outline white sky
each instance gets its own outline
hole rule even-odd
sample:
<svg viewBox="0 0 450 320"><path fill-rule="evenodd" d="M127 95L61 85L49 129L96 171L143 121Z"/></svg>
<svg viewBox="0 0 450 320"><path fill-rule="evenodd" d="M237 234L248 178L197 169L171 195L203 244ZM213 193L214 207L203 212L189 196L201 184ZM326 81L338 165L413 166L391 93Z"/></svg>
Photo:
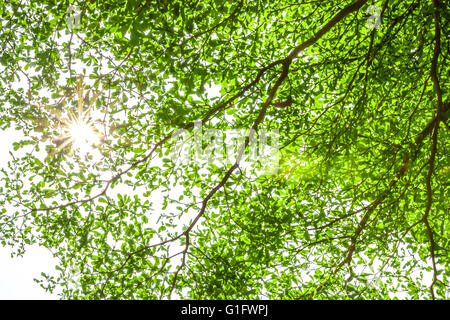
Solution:
<svg viewBox="0 0 450 320"><path fill-rule="evenodd" d="M37 246L29 246L26 251L23 257L17 257L11 258L11 247L2 247L0 244L0 299L58 299L57 294L50 294L40 287L33 279L40 278L41 272L52 273L55 271L56 259L53 258L51 253L48 249ZM10 158L9 151L13 150L12 143L21 135L13 129L9 129L1 132L0 147L0 167L5 167Z"/></svg>
<svg viewBox="0 0 450 320"><path fill-rule="evenodd" d="M59 299L57 295L47 292L39 286L40 285L32 280L35 278L41 278L41 272L50 273L54 273L56 261L52 256L49 250L38 246L32 246L28 247L26 252L23 257L17 257L11 258L10 254L11 250L9 247L0 247L0 300L11 299Z"/></svg>

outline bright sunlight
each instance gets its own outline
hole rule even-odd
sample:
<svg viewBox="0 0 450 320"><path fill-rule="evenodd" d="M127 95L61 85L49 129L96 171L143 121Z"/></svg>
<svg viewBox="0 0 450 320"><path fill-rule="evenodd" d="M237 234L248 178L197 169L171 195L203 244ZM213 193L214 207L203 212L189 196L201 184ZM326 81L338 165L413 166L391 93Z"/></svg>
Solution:
<svg viewBox="0 0 450 320"><path fill-rule="evenodd" d="M70 132L70 136L73 143L73 148L78 150L83 153L88 152L92 145L95 145L99 143L99 136L95 132L93 128L87 122L80 120L82 121L75 121L71 124L69 128Z"/></svg>

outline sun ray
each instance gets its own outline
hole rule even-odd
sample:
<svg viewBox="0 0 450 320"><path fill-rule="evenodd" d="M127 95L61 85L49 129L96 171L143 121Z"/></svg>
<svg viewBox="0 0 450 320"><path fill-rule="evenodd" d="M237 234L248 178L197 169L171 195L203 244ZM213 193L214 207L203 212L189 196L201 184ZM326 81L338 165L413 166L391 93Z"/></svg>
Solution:
<svg viewBox="0 0 450 320"><path fill-rule="evenodd" d="M95 125L95 121L91 118L91 113L93 110L93 106L96 101L101 95L101 91L97 90L91 92L90 90L85 90L82 75L78 79L76 86L77 100L75 104L65 110L64 118L60 118L58 127L59 135L52 140L56 147L49 155L54 155L62 151L70 151L70 155L76 152L81 155L89 153L94 153L94 147L99 145L102 140L102 135L99 130ZM90 92L93 96L90 98Z"/></svg>

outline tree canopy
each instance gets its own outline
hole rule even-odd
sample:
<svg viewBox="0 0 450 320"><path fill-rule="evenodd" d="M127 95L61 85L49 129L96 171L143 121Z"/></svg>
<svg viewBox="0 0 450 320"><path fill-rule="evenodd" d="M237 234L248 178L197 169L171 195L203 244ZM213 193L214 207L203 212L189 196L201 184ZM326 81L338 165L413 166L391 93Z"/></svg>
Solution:
<svg viewBox="0 0 450 320"><path fill-rule="evenodd" d="M2 1L0 24L0 127L17 129L24 137L15 142L8 166L1 169L0 200L0 242L15 247L20 255L33 242L50 249L59 260L56 273L37 280L46 290L59 290L63 299L163 299L170 298L219 299L385 299L400 297L415 299L445 299L449 297L450 255L449 146L450 2L441 0L322 1L318 0L165 1L161 0L51 1ZM235 143L226 142L230 133L238 133Z"/></svg>

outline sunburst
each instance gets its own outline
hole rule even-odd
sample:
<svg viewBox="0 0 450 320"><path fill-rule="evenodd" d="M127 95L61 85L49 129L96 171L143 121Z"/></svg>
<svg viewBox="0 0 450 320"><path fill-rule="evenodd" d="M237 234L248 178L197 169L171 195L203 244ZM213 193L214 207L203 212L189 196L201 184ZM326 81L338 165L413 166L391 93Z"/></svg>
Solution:
<svg viewBox="0 0 450 320"><path fill-rule="evenodd" d="M62 120L62 125L64 132L53 141L57 144L57 148L53 153L57 153L65 149L70 147L73 151L77 151L82 154L90 153L94 147L100 143L101 134L96 129L89 117L89 112L85 112L80 115L76 115L70 114L68 119Z"/></svg>
<svg viewBox="0 0 450 320"><path fill-rule="evenodd" d="M69 148L72 151L77 151L82 154L92 153L94 147L100 144L101 139L101 135L95 127L93 122L90 116L90 112L93 104L99 95L98 91L90 100L88 92L84 98L83 95L83 90L82 79L79 79L77 86L78 100L77 107L77 111L69 110L66 119L61 120L62 133L52 141L58 146L51 154L55 154Z"/></svg>

